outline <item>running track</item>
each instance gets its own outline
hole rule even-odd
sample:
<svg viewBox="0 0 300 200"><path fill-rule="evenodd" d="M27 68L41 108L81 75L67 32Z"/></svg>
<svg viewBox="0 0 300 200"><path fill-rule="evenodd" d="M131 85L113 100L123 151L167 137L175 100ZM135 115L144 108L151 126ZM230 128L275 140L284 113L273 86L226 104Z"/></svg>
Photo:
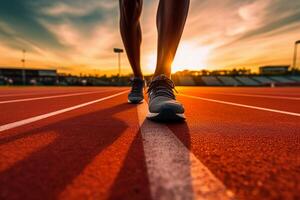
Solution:
<svg viewBox="0 0 300 200"><path fill-rule="evenodd" d="M300 88L220 88L178 87L178 99L185 105L187 122L178 124L158 124L145 120L148 104L132 105L126 104L127 88L102 87L98 88L55 87L15 88L5 87L0 89L0 199L210 199L300 199Z"/></svg>

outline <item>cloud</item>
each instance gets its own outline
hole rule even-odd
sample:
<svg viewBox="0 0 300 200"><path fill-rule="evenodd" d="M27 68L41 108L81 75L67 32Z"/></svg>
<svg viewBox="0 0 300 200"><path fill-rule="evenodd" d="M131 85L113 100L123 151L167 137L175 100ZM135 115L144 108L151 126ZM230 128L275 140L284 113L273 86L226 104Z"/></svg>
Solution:
<svg viewBox="0 0 300 200"><path fill-rule="evenodd" d="M291 48L293 43L297 38L296 33L300 25L300 16L299 18L300 5L299 1L288 1L278 0L270 1L266 0L246 1L237 1L230 0L215 3L215 8L211 3L203 2L201 6L197 7L198 10L206 10L192 16L187 27L194 27L190 30L186 29L188 36L183 39L187 40L196 35L194 39L199 41L198 44L203 46L207 45L215 47L212 49L207 62L211 68L238 67L257 67L266 64L280 64L284 63L289 64L291 55ZM202 19L206 22L201 22Z"/></svg>
<svg viewBox="0 0 300 200"><path fill-rule="evenodd" d="M88 3L81 1L75 1L75 3L70 1L68 2L58 1L52 5L45 8L40 11L46 15L50 15L57 16L57 15L62 16L66 15L83 16L90 14L88 13L94 12L97 10L112 10L116 8L118 4L117 5L117 1L89 1Z"/></svg>
<svg viewBox="0 0 300 200"><path fill-rule="evenodd" d="M15 32L14 37L22 38L25 40L38 46L47 46L47 48L64 48L51 33L37 21L38 17L29 5L24 2L26 1L12 0L8 1L4 0L0 3L1 4L0 9L0 20L5 22L9 28Z"/></svg>
<svg viewBox="0 0 300 200"><path fill-rule="evenodd" d="M112 51L112 47L123 47L118 28L118 22L119 14L118 1L102 0L2 0L0 4L0 65L20 65L20 52L24 47L28 52L28 63L34 67L57 67L64 72L78 73L99 70L111 73L116 69L116 59ZM192 69L202 68L204 63L212 69L219 67L244 66L257 66L269 63L288 63L290 58L290 48L294 40L299 39L297 33L300 27L300 1L270 0L191 0L191 8L180 47L174 64L176 69L181 69L183 66ZM144 8L141 20L143 32L142 63L145 73L152 73L155 63L157 34L156 27L156 13L158 0L144 1ZM127 59L123 59L124 73L130 73L130 67ZM186 55L190 58L188 62L183 59Z"/></svg>

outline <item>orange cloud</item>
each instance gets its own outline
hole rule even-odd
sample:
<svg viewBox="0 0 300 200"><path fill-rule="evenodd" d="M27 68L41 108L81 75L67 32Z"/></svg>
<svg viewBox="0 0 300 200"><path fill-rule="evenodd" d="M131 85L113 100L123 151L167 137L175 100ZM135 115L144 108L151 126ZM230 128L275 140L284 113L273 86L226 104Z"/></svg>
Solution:
<svg viewBox="0 0 300 200"><path fill-rule="evenodd" d="M32 5L25 1L16 6L24 9L24 13L8 13L15 17L15 22L24 23L22 19L27 18L28 26L21 26L16 23L12 23L7 16L2 13L13 5L0 3L0 66L21 66L22 48L27 49L27 66L42 68L56 68L61 72L78 74L80 73L117 74L117 59L111 48L118 47L123 47L118 28L118 6L117 2L93 0L88 4L75 0L69 5L57 0L53 0L47 4L40 4L36 2ZM268 0L244 1L236 0L204 1L192 0L188 19L183 37L173 64L173 71L186 69L197 70L205 68L212 69L238 67L250 67L255 71L259 65L274 64L290 64L292 55L292 46L294 41L299 39L300 21L300 5L295 1L287 2L283 0L272 1ZM155 16L158 0L144 3L144 11L141 19L143 32L142 61L143 70L145 74L152 73L155 68L157 32L156 34ZM122 55L122 72L128 74L131 70L125 55Z"/></svg>

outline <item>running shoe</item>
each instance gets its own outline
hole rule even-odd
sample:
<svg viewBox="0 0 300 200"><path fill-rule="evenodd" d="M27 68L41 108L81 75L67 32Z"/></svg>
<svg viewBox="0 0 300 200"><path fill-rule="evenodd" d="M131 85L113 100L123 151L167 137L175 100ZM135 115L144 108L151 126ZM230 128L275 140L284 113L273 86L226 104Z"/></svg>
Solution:
<svg viewBox="0 0 300 200"><path fill-rule="evenodd" d="M181 121L185 120L184 109L183 105L179 102L177 101L175 96L174 94L175 86L172 80L170 80L167 76L163 75L162 75L155 77L151 82L148 89L149 101L149 112L147 116L148 119L155 121L162 122L166 122Z"/></svg>
<svg viewBox="0 0 300 200"><path fill-rule="evenodd" d="M131 90L129 94L128 95L128 102L130 103L137 104L143 102L144 96L144 91L145 81L143 79L139 78L136 77L136 78L131 79Z"/></svg>

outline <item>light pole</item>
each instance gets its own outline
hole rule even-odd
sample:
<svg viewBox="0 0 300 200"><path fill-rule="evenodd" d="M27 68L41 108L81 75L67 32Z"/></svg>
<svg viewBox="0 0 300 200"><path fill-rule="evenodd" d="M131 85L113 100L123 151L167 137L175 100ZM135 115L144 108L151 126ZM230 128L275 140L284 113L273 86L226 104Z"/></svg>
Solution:
<svg viewBox="0 0 300 200"><path fill-rule="evenodd" d="M21 59L22 65L22 82L24 86L26 83L26 78L25 69L26 59L25 58L26 54L26 50L23 49L22 51L23 55L23 58Z"/></svg>
<svg viewBox="0 0 300 200"><path fill-rule="evenodd" d="M299 43L300 45L300 40L299 40L295 42L294 51L293 66L293 68L296 68L297 66L297 47Z"/></svg>
<svg viewBox="0 0 300 200"><path fill-rule="evenodd" d="M125 52L124 51L123 49L119 48L115 48L113 49L115 54L116 52L118 55L118 75L120 78L121 72L121 53Z"/></svg>

